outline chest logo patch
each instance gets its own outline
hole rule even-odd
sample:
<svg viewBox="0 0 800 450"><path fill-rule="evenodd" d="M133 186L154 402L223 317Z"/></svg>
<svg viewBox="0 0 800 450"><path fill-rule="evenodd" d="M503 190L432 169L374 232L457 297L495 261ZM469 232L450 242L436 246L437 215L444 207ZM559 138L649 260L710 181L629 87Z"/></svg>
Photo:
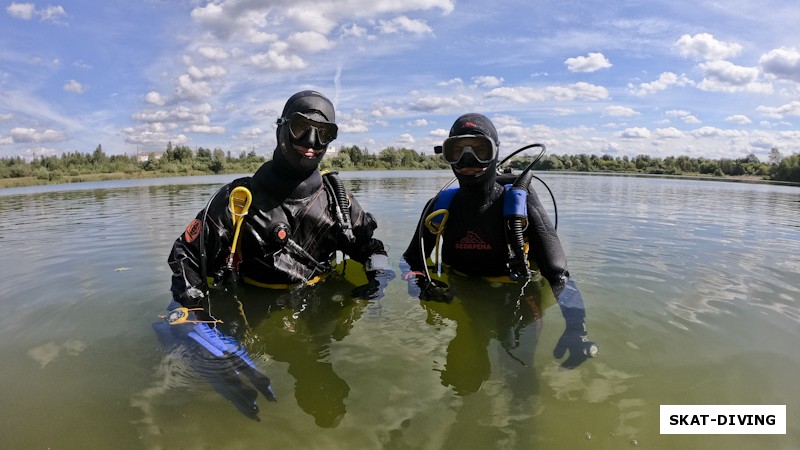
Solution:
<svg viewBox="0 0 800 450"><path fill-rule="evenodd" d="M487 251L492 249L491 245L482 240L478 234L473 231L468 231L465 236L460 239L455 245L455 248L461 250L474 250Z"/></svg>

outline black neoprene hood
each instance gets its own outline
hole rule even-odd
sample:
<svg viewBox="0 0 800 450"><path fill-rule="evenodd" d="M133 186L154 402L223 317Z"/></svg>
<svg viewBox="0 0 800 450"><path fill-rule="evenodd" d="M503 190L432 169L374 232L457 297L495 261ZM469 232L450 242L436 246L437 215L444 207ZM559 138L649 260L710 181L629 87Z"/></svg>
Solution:
<svg viewBox="0 0 800 450"><path fill-rule="evenodd" d="M335 123L335 111L332 102L321 93L311 90L305 90L292 95L287 101L280 118L287 119L293 114L298 112L306 114L315 120ZM316 170L327 149L327 145L308 145L316 150L316 155L312 158L302 157L293 149L291 137L287 125L279 124L276 130L276 135L278 146L276 153L280 152L281 157L287 162L292 169L300 173L306 173Z"/></svg>
<svg viewBox="0 0 800 450"><path fill-rule="evenodd" d="M316 91L310 90L305 90L292 95L287 101L281 116L283 118L287 118L296 112L308 113L315 112L319 113L323 116L324 120L335 124L335 111L332 102L322 94Z"/></svg>
<svg viewBox="0 0 800 450"><path fill-rule="evenodd" d="M482 135L490 138L499 146L498 134L491 120L482 114L474 113L468 113L459 117L452 126L449 135L449 137L467 135Z"/></svg>

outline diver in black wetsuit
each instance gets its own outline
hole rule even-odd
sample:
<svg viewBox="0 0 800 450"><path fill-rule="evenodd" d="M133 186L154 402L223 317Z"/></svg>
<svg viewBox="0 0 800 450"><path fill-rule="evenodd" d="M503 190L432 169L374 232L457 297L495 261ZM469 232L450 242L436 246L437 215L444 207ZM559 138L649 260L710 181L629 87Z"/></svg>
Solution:
<svg viewBox="0 0 800 450"><path fill-rule="evenodd" d="M330 143L337 135L334 106L324 95L315 91L301 91L289 98L277 123L277 145L272 159L261 166L253 176L237 179L220 189L175 242L167 261L173 273L171 290L175 301L186 307L209 307L203 300L207 291L207 278L213 278L217 282L236 277L253 285L276 288L313 282L331 271L331 263L337 250L365 265L369 283L354 290L354 296L371 299L382 297L385 284L394 276L389 266L383 243L372 236L377 225L372 215L364 211L350 192L346 190L334 174L321 175L318 166ZM236 187L246 187L252 195L252 203L243 219L233 262L229 260L235 233L234 220L230 204L231 194Z"/></svg>
<svg viewBox="0 0 800 450"><path fill-rule="evenodd" d="M178 352L227 399L248 417L258 421L257 397L259 392L270 401L276 401L269 381L235 337L226 335L211 312L208 283L244 283L267 288L285 288L312 284L333 271L332 262L339 250L365 267L367 283L352 290L354 298L381 299L386 282L394 278L383 243L372 236L377 225L372 215L364 211L334 173L322 175L317 168L329 145L337 136L334 107L326 97L316 91L301 91L289 98L277 123L277 145L272 159L261 166L253 176L237 179L218 190L174 244L168 260L172 273L172 302L164 321L152 325L163 345L169 352ZM349 389L325 364L316 367L326 373L315 394L328 401L329 408L313 412L320 426L336 426L344 413L344 399ZM281 356L282 360L290 360L290 374L296 365L325 359L301 349L296 357ZM235 291L233 297L222 292L214 297L221 300L220 313L238 301ZM306 409L308 402L298 393L298 403ZM300 299L307 303L310 297L304 294ZM239 311L244 318L242 303L238 302ZM313 304L298 310L314 310ZM297 376L298 383L308 377Z"/></svg>
<svg viewBox="0 0 800 450"><path fill-rule="evenodd" d="M449 215L443 232L441 246L442 262L456 273L469 276L498 277L513 275L519 271L510 261L507 222L504 216L504 188L497 181L498 150L499 142L496 129L488 118L480 114L470 113L456 119L442 148L444 159L450 164L460 186L447 208ZM562 366L574 367L597 354L597 346L587 339L583 299L567 269L566 257L556 232L534 190L526 185L527 227L523 234L529 248L523 272L527 274L527 264L532 263L549 283L560 306L566 322L566 328L553 354L559 359L569 350L569 355ZM437 297L447 299L447 292L443 293L424 272L426 259L436 244L436 235L423 225L427 217L435 210L435 198L428 203L423 212L416 232L404 254L404 276L409 282L409 291L423 299Z"/></svg>

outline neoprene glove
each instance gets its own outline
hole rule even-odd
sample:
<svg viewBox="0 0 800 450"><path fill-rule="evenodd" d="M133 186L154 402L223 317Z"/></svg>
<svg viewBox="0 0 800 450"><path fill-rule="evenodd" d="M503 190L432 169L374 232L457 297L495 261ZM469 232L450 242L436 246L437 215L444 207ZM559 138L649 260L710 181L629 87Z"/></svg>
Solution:
<svg viewBox="0 0 800 450"><path fill-rule="evenodd" d="M367 272L368 283L353 289L351 295L356 298L367 300L372 300L381 299L384 295L384 291L389 282L395 278L396 276L393 270L389 269L385 269L381 270L376 270Z"/></svg>
<svg viewBox="0 0 800 450"><path fill-rule="evenodd" d="M595 342L591 341L587 338L587 332L584 319L575 320L566 317L568 314L564 315L567 320L567 324L565 330L554 348L553 354L555 358L560 359L569 351L567 359L562 362L561 367L565 369L572 369L578 366L586 360L597 356L599 348Z"/></svg>
<svg viewBox="0 0 800 450"><path fill-rule="evenodd" d="M417 297L421 300L428 301L434 301L448 303L453 300L453 295L447 284L441 281L432 279L430 281L422 276L411 274L407 276L408 288L408 294L413 297Z"/></svg>
<svg viewBox="0 0 800 450"><path fill-rule="evenodd" d="M272 391L270 379L259 370L247 353L244 347L233 338L214 328L214 324L204 323L204 319L212 317L204 311L182 311L174 301L169 308L170 312L165 316L165 320L152 325L165 350L179 352L186 362L203 377L221 394L241 412L254 420L258 420L259 408L255 402L259 391L268 401L277 401ZM252 386L245 383L246 379Z"/></svg>

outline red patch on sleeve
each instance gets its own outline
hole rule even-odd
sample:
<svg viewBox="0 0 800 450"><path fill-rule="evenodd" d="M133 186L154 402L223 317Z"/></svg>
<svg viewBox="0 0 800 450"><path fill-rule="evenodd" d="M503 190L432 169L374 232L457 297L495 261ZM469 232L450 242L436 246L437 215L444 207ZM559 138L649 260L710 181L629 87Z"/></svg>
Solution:
<svg viewBox="0 0 800 450"><path fill-rule="evenodd" d="M187 227L184 233L184 238L187 243L191 243L198 237L202 229L202 222L198 219L194 219Z"/></svg>

